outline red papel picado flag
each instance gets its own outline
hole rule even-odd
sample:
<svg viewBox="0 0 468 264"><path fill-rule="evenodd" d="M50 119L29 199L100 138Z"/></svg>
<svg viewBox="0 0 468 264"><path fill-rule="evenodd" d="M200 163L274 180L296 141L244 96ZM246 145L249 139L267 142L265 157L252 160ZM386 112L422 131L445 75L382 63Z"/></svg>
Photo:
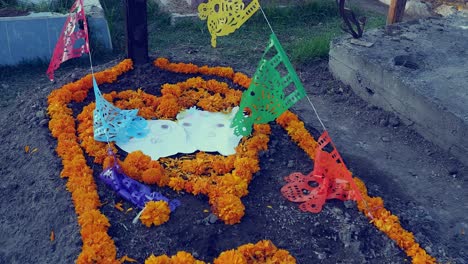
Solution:
<svg viewBox="0 0 468 264"><path fill-rule="evenodd" d="M343 160L332 141L327 131L325 131L318 140L319 146L316 151L313 171L307 175L297 172L290 175L285 178L288 183L282 187L281 191L284 197L291 201L301 203L299 207L302 211L306 211L314 213L320 212L327 199L353 200L360 201L362 197L357 187L352 178L351 172L346 167Z"/></svg>
<svg viewBox="0 0 468 264"><path fill-rule="evenodd" d="M78 57L85 53L89 53L89 47L87 23L84 10L83 0L76 0L72 7L71 7L69 15L63 28L54 50L47 72L50 80L54 80L54 71L59 68L60 64L70 59Z"/></svg>

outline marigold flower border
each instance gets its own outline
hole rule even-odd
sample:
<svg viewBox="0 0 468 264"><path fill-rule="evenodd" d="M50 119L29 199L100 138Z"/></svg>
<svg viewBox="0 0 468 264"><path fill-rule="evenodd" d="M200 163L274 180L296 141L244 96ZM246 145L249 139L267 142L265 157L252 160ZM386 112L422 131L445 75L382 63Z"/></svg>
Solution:
<svg viewBox="0 0 468 264"><path fill-rule="evenodd" d="M116 258L116 250L114 242L106 232L110 224L108 220L99 210L100 203L95 183L92 174L92 170L87 164L76 133L75 121L72 115L72 110L66 105L73 101L82 102L86 97L89 90L92 86L92 76L88 75L77 81L67 84L56 90L52 91L48 98L48 113L50 117L49 128L52 134L57 140L57 153L62 159L63 169L61 173L61 177L68 177L67 188L71 193L77 216L83 243L82 251L78 257L77 263L120 263ZM415 240L413 234L407 231L401 226L397 217L384 208L383 201L380 197L369 197L364 183L355 177L355 181L363 195L363 201L358 202L358 209L366 215L377 228L386 234L411 257L413 263L436 263L436 259L427 254ZM193 64L179 63L170 63L167 59L159 58L153 63L158 67L165 70L181 73L199 73L207 75L214 75L227 78L248 89L250 78L243 73L235 73L230 67L199 67ZM313 159L317 144L298 117L288 110L276 121L286 130L291 138ZM128 59L111 68L95 74L98 84L111 83L116 80L118 76L132 69L134 64ZM146 262L151 263L149 257Z"/></svg>

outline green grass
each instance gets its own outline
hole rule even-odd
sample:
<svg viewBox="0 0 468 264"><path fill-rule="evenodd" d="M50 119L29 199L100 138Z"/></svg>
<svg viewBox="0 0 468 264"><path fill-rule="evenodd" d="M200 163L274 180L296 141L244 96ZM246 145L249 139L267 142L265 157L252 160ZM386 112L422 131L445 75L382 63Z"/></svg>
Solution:
<svg viewBox="0 0 468 264"><path fill-rule="evenodd" d="M173 27L161 23L149 28L150 36L150 50L160 56L175 57L187 60L199 59L218 61L230 61L234 63L256 65L262 55L271 32L261 12L258 12L238 30L230 35L217 38L217 48L210 48L210 36L206 26L206 21ZM282 8L268 7L264 9L269 21L287 53L294 64L304 64L328 56L330 39L345 33L341 29L341 19L334 1L313 1L298 7ZM366 13L369 23L366 29L384 25L384 18L375 14Z"/></svg>
<svg viewBox="0 0 468 264"><path fill-rule="evenodd" d="M13 8L19 10L29 11L34 12L51 12L64 13L68 13L70 9L74 2L74 0L61 0L49 2L50 1L42 1L36 4L23 1L13 0L0 0L0 8L6 8L4 7Z"/></svg>
<svg viewBox="0 0 468 264"><path fill-rule="evenodd" d="M213 62L227 62L231 65L256 65L262 55L271 32L260 10L238 30L230 35L217 38L217 48L211 48L210 43L211 38L206 25L206 21L199 20L175 26L170 26L170 17L161 11L154 1L148 1L147 13L148 17L148 33L150 53L159 56L174 58L178 60ZM275 32L291 60L295 64L306 64L317 59L322 59L328 57L330 39L345 33L341 29L341 20L334 0L296 0L302 3L298 6L278 8L278 6L288 2L282 0L272 1L264 6L264 10ZM92 47L92 54L96 61L114 55L121 55L125 53L125 22L123 4L123 0L100 0L101 4L104 10L108 23L114 50L112 54L107 54L98 47ZM358 14L367 16L368 25L365 30L385 24L385 17L370 13L361 14L358 9ZM74 0L59 0L54 9L68 10ZM15 5L20 7L15 0L0 0L1 5ZM43 6L39 5L35 8L51 9L53 6ZM93 43L93 36L91 31L91 40Z"/></svg>

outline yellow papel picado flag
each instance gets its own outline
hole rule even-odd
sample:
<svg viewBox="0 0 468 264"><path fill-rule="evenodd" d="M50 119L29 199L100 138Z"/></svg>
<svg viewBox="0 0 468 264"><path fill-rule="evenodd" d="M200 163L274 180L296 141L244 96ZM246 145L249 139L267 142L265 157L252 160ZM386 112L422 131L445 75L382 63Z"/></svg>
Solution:
<svg viewBox="0 0 468 264"><path fill-rule="evenodd" d="M207 20L208 29L212 37L211 40L211 45L216 48L216 38L219 36L225 36L232 33L243 25L260 7L258 0L253 0L246 8L242 0L208 0L208 3L202 3L198 6L199 18L203 20Z"/></svg>

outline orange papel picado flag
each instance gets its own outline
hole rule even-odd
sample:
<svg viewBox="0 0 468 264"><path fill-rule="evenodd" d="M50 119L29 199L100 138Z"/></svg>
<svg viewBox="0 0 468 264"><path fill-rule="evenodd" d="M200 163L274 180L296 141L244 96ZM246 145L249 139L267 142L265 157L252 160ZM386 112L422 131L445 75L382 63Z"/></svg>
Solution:
<svg viewBox="0 0 468 264"><path fill-rule="evenodd" d="M301 203L299 207L302 211L317 213L321 211L323 206L328 199L352 200L358 201L363 199L353 179L351 173L347 168L342 158L331 139L327 131L325 131L318 140L319 146L316 151L313 171L309 175L304 175L298 172L293 173L285 178L287 184L282 187L281 191L284 197L291 201Z"/></svg>

